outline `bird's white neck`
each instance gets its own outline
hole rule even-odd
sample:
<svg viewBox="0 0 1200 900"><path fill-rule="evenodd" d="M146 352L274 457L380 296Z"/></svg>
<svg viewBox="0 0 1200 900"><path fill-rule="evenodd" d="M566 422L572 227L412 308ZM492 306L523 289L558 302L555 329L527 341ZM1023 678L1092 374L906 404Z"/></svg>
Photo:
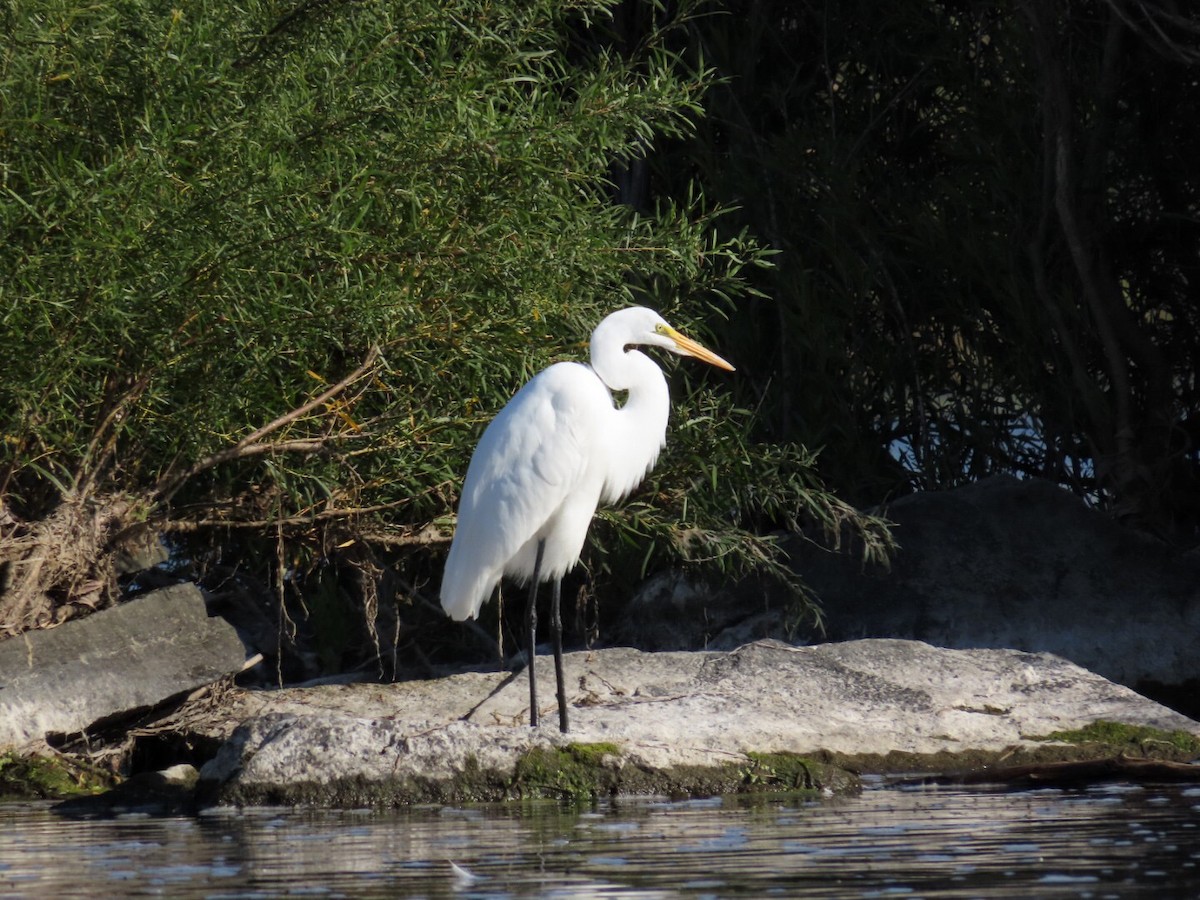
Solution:
<svg viewBox="0 0 1200 900"><path fill-rule="evenodd" d="M611 468L603 492L603 500L612 502L625 496L640 483L664 446L669 412L669 393L666 380L659 366L648 356L636 350L625 351L622 347L598 353L594 341L591 368L610 391L627 391L627 397L614 416L607 437L613 448Z"/></svg>

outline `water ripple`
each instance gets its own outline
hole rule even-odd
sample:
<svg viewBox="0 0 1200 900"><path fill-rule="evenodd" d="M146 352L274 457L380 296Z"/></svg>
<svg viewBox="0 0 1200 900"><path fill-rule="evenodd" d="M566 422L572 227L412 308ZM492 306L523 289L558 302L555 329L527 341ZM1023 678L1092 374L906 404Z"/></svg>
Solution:
<svg viewBox="0 0 1200 900"><path fill-rule="evenodd" d="M1200 896L1196 787L1111 785L1086 790L1013 792L938 788L869 790L860 797L815 804L794 798L712 798L695 801L617 800L583 810L547 803L468 807L425 807L382 813L281 810L214 811L196 818L149 818L77 821L57 817L43 804L0 805L0 898L94 893L106 886L127 896L168 895L181 898L251 898L280 896L509 898L539 896L572 898L785 896L792 897L1008 897L1161 896L1168 885L1174 896Z"/></svg>

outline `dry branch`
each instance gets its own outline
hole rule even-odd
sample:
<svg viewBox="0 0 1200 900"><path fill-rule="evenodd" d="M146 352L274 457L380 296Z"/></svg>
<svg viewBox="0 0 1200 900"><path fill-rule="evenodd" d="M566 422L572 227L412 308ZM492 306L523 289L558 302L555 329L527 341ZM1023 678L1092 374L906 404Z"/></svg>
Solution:
<svg viewBox="0 0 1200 900"><path fill-rule="evenodd" d="M165 474L153 488L154 495L161 501L167 501L190 479L223 463L278 450L287 451L315 452L326 446L334 437L278 442L266 444L260 443L262 439L306 415L316 408L326 403L360 379L372 369L379 354L378 347L373 347L361 366L340 381L306 403L280 416L246 436L231 447L213 454L198 461L180 473L173 475Z"/></svg>

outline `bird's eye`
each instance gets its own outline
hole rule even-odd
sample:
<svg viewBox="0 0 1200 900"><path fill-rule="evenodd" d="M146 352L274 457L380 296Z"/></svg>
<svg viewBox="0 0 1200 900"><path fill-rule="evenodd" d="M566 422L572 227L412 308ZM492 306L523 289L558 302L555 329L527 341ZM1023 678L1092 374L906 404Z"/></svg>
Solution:
<svg viewBox="0 0 1200 900"><path fill-rule="evenodd" d="M667 330L666 326L660 323L656 324L654 329L657 334L666 334Z"/></svg>

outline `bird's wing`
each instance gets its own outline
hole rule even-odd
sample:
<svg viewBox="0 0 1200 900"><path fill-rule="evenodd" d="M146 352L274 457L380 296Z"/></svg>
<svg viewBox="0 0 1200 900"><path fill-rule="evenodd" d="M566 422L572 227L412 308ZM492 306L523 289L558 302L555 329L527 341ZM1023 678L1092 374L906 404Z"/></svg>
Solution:
<svg viewBox="0 0 1200 900"><path fill-rule="evenodd" d="M561 363L546 369L525 385L486 428L469 465L460 502L457 527L443 579L442 605L454 619L473 617L505 571L526 578L532 575L533 559L517 555L556 513L566 499L587 476L597 444L601 413L613 407L611 397L589 368L573 363Z"/></svg>

